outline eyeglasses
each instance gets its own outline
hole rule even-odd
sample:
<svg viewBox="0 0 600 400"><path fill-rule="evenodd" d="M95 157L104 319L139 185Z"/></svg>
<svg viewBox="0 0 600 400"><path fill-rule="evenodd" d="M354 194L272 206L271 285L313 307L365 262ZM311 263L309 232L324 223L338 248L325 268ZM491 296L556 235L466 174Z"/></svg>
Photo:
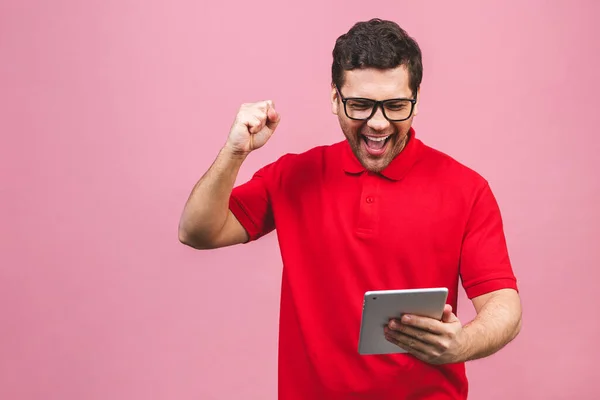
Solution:
<svg viewBox="0 0 600 400"><path fill-rule="evenodd" d="M388 121L395 122L403 121L409 119L413 112L417 99L405 98L398 98L379 101L365 98L345 98L340 91L336 86L336 90L339 95L341 100L344 105L344 110L348 118L355 120L370 120L373 116L380 105L384 116Z"/></svg>

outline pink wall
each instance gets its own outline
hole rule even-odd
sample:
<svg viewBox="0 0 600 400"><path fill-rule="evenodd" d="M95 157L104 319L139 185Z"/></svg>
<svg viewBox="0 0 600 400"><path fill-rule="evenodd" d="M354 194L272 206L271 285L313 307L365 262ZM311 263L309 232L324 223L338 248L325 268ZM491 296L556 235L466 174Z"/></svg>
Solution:
<svg viewBox="0 0 600 400"><path fill-rule="evenodd" d="M37 399L274 399L276 394L276 363L280 261L274 234L248 246L199 253L177 243L177 220L191 187L211 163L227 133L239 103L274 98L282 114L281 126L270 144L247 160L239 180L246 180L255 169L289 151L300 151L343 138L328 106L330 55L335 38L354 22L374 16L395 19L418 39L424 51L425 72L420 112L415 125L422 139L478 170L490 180L500 202L514 266L519 278L524 307L524 328L518 339L497 356L469 364L473 399L594 399L600 392L595 360L600 332L597 309L600 272L600 109L598 1L465 2L333 1L306 0L289 5L274 0L253 2L149 1L4 1L0 5L0 399ZM466 320L474 314L463 298L460 317Z"/></svg>

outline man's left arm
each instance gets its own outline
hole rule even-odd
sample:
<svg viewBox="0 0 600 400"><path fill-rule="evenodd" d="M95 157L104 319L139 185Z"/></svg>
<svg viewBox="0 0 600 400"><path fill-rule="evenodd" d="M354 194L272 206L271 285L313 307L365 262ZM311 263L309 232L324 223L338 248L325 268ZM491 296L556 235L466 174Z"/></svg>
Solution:
<svg viewBox="0 0 600 400"><path fill-rule="evenodd" d="M512 289L501 289L472 299L477 315L471 322L464 326L452 311L451 305L446 305L441 321L429 318L410 315L406 315L400 320L392 320L385 329L386 338L397 345L423 361L433 364L443 364L463 362L485 357L493 354L502 348L516 337L520 330L521 324L521 306L518 292Z"/></svg>
<svg viewBox="0 0 600 400"><path fill-rule="evenodd" d="M510 289L502 289L497 291L482 295L472 299L477 314L473 321L464 326L462 330L463 350L462 361L474 360L492 355L514 339L521 330L521 317L522 313L520 297L517 291Z"/></svg>
<svg viewBox="0 0 600 400"><path fill-rule="evenodd" d="M497 202L489 186L486 182L477 193L472 207L462 243L460 265L460 274L466 294L471 299L477 313L476 317L464 327L453 312L451 305L446 305L441 321L414 316L403 316L402 321L392 320L385 329L387 339L424 361L437 364L461 362L485 357L495 353L516 337L521 328L521 304L515 277L511 266L504 234L502 219Z"/></svg>

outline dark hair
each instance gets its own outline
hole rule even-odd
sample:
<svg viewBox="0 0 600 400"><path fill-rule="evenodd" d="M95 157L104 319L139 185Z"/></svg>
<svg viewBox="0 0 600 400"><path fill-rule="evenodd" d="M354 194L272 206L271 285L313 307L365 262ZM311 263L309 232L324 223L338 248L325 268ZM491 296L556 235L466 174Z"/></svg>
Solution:
<svg viewBox="0 0 600 400"><path fill-rule="evenodd" d="M401 65L406 65L409 75L409 84L414 96L422 81L422 66L421 51L416 41L411 37L395 22L375 18L365 22L358 22L345 34L341 35L337 40L333 50L332 81L338 88L342 88L344 81L344 71L360 68L369 68L386 69L395 68Z"/></svg>

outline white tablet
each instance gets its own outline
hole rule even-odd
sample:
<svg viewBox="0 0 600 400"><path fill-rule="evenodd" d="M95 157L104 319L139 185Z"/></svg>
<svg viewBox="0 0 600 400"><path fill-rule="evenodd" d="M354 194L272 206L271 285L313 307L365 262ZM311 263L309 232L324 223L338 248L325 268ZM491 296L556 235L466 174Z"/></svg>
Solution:
<svg viewBox="0 0 600 400"><path fill-rule="evenodd" d="M395 353L407 353L403 349L387 341L384 335L384 326L388 324L390 319L398 319L404 314L410 314L424 316L441 320L448 293L448 288L425 288L421 289L389 290L383 291L367 291L364 296L362 318L360 330L358 352L362 355L390 354Z"/></svg>

